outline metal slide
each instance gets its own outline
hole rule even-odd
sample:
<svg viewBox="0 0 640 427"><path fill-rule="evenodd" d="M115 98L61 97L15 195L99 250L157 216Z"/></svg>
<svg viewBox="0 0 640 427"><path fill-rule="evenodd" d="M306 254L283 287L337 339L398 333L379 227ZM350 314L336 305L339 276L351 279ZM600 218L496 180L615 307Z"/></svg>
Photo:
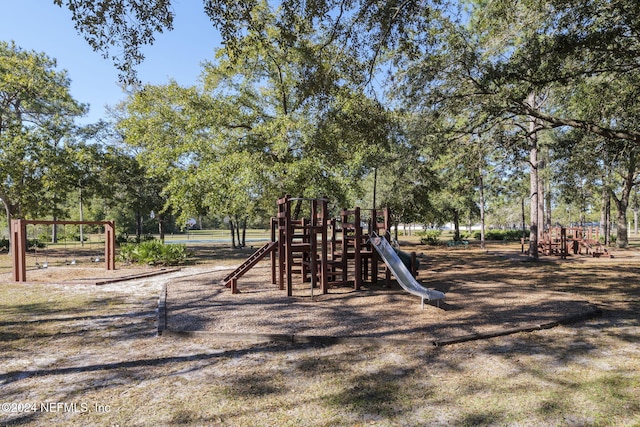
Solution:
<svg viewBox="0 0 640 427"><path fill-rule="evenodd" d="M370 240L371 243L404 290L414 295L421 297L423 308L425 300L440 300L445 298L445 293L434 290L430 290L422 286L413 276L401 260L395 251L384 237L374 235Z"/></svg>

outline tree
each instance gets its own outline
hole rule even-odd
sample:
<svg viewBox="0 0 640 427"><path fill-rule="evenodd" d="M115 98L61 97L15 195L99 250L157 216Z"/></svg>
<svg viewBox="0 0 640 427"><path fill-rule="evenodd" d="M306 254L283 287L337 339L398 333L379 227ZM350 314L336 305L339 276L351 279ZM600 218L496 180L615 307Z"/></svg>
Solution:
<svg viewBox="0 0 640 427"><path fill-rule="evenodd" d="M566 85L600 74L623 75L637 72L637 60L640 42L640 11L635 0L599 0L588 2L580 0L522 0L514 7L513 2L505 0L481 0L425 2L421 1L355 2L329 0L301 3L296 0L285 0L280 3L280 12L274 25L281 30L284 39L294 43L301 31L316 27L324 37L320 44L339 43L368 64L370 83L376 65L388 48L399 47L412 58L423 56L426 50L451 53L466 65L467 75L475 81L475 93L500 99L503 109L519 115L536 117L552 127L569 126L583 129L607 138L617 138L640 142L640 134L633 127L609 126L579 117L564 116L557 111L536 109L525 102L527 94L533 91L540 92L553 85ZM69 8L76 28L95 50L113 58L125 81L135 82L135 65L144 59L140 51L141 46L153 43L155 34L172 29L173 13L170 0L145 3L131 0L102 1L78 0L53 0L55 4ZM246 33L261 31L272 17L265 16L262 2L255 0L205 0L204 11L221 34L227 53L233 60L242 58L242 45L247 42ZM482 43L479 50L467 50L467 55L460 56L454 45L443 46L438 34L448 27L463 36L470 28ZM422 40L422 45L413 42L416 35ZM457 13L462 5L467 7L465 13ZM465 37L458 42L468 43L472 39Z"/></svg>
<svg viewBox="0 0 640 427"><path fill-rule="evenodd" d="M442 219L434 206L434 199L440 185L437 172L419 136L422 129L408 117L401 114L394 114L393 120L395 124L391 135L389 152L381 157L373 177L377 182L373 183L376 188L371 192L371 199L367 197L367 206L387 206L390 211L392 224L396 225L396 235L398 231L397 225L400 223L409 224L417 222L426 223L438 223Z"/></svg>
<svg viewBox="0 0 640 427"><path fill-rule="evenodd" d="M404 38L395 60L400 72L393 77L405 103L431 121L439 120L459 132L507 124L519 130L530 152L531 212L531 255L537 253L536 241L551 216L544 216L545 202L550 196L544 194L543 170L545 162L537 145L541 130L553 128L575 128L611 140L626 140L635 144L639 142L631 117L637 117L630 100L637 97L633 88L637 87L636 46L636 23L627 17L637 15L637 5L623 0L612 5L605 0L586 3L579 1L524 1L516 3L499 1L469 1L468 19L460 19L453 13L431 16L431 31L415 31ZM584 93L605 95L588 97L605 106L605 113L595 114L587 108L574 108L579 103L585 101ZM454 118L462 112L470 116L462 128ZM603 55L603 61L599 61L598 54ZM600 90L584 91L590 87Z"/></svg>
<svg viewBox="0 0 640 427"><path fill-rule="evenodd" d="M333 44L340 46L366 64L367 83L371 82L376 61L384 54L385 46L398 40L396 31L403 31L405 21L429 16L429 6L422 1L361 2L328 0L301 3L297 0L285 0L278 3L279 14L275 18L264 13L264 2L259 0L204 0L202 9L220 32L227 54L232 61L243 58L242 51L248 40L247 33L261 33L266 26L272 26L279 29L285 42L295 43L299 36L315 29L320 36L315 38L317 44L327 46ZM145 45L154 44L155 34L173 30L174 13L171 0L159 0L151 2L141 2L133 0L53 0L54 5L69 8L76 29L95 51L101 52L104 57L111 58L118 69L123 82L134 86L138 84L135 66L145 59L141 51ZM446 9L441 1L434 2Z"/></svg>
<svg viewBox="0 0 640 427"><path fill-rule="evenodd" d="M65 72L55 70L56 62L42 53L24 51L12 43L0 42L0 170L2 174L0 181L0 195L8 218L23 217L28 215L55 214L56 203L69 189L69 182L62 177L67 173L68 157L72 152L64 141L72 132L73 119L85 113L85 106L74 100L69 93L70 81Z"/></svg>
<svg viewBox="0 0 640 427"><path fill-rule="evenodd" d="M71 13L75 28L85 39L94 50L102 53L103 57L111 59L120 72L122 81L129 84L137 83L137 77L135 67L143 61L144 57L140 50L142 46L154 43L156 33L160 33L173 28L173 14L170 0L156 0L152 2L141 2L133 0L52 0L55 5L68 8Z"/></svg>
<svg viewBox="0 0 640 427"><path fill-rule="evenodd" d="M169 184L166 190L171 205L185 217L207 209L230 219L232 225L259 210L263 210L284 194L308 197L329 195L339 203L362 191L361 178L378 160L378 154L387 145L388 124L387 113L381 105L358 89L361 68L357 60L333 46L314 42L314 32L298 34L294 41L276 25L276 14L265 2L260 9L265 26L248 32L240 57L233 60L223 51L218 52L217 59L206 64L202 77L203 87L183 88L174 83L162 86L147 86L134 93L126 104L128 114L120 123L125 139L139 150L139 155L150 169L169 172Z"/></svg>

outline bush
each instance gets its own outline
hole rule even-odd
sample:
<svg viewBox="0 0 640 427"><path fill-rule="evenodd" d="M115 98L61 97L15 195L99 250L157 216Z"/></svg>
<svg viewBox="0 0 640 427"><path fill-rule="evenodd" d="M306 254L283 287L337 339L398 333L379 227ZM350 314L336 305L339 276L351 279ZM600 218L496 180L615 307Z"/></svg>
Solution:
<svg viewBox="0 0 640 427"><path fill-rule="evenodd" d="M442 230L427 230L417 233L421 238L420 240L421 244L434 246L439 244L439 238L442 233Z"/></svg>
<svg viewBox="0 0 640 427"><path fill-rule="evenodd" d="M522 237L522 230L489 230L485 232L485 240L513 241L519 241ZM474 238L477 240L481 240L481 232L477 230L474 234ZM529 235L529 231L527 229L526 233L527 237Z"/></svg>
<svg viewBox="0 0 640 427"><path fill-rule="evenodd" d="M155 237L151 234L145 234L139 238L136 236L130 236L125 231L124 233L120 233L116 235L116 242L118 245L126 243L138 243L142 242L155 240Z"/></svg>
<svg viewBox="0 0 640 427"><path fill-rule="evenodd" d="M168 245L158 240L151 240L135 244L131 243L124 244L120 246L119 256L119 260L123 262L154 265L177 265L186 263L191 254L187 249L185 245L172 244Z"/></svg>
<svg viewBox="0 0 640 427"><path fill-rule="evenodd" d="M27 251L33 251L38 249L42 249L46 247L46 244L38 239L27 239ZM0 241L0 251L9 251L10 243L9 239L3 238Z"/></svg>
<svg viewBox="0 0 640 427"><path fill-rule="evenodd" d="M115 240L117 245L120 245L128 243L133 243L135 242L135 238L129 237L127 233L117 233L116 236Z"/></svg>
<svg viewBox="0 0 640 427"><path fill-rule="evenodd" d="M40 241L37 239L27 239L27 249L28 251L32 251L38 249L42 249L46 247L45 243Z"/></svg>

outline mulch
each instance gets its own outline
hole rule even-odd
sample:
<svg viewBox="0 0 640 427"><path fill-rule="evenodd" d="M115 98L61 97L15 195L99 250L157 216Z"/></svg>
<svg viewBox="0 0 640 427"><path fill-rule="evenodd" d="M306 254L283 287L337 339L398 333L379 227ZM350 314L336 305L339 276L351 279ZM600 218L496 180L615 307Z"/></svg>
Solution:
<svg viewBox="0 0 640 427"><path fill-rule="evenodd" d="M233 294L219 282L230 270L205 271L176 278L166 286L166 334L194 336L216 340L246 340L257 341L280 340L307 342L314 341L358 340L367 342L386 341L403 341L439 345L548 328L600 315L600 309L585 298L574 294L549 290L535 281L521 276L515 286L512 280L503 280L510 274L504 269L511 263L518 270L520 260L502 258L491 272L479 268L477 273L463 264L465 253L459 253L458 265L446 265L427 259L421 273L425 286L446 292L446 300L440 304L432 303L422 309L420 298L407 294L395 282L388 287L370 284L357 291L347 287L334 288L322 296L307 283L295 284L292 298L271 283L269 262L260 263L239 280L240 294Z"/></svg>

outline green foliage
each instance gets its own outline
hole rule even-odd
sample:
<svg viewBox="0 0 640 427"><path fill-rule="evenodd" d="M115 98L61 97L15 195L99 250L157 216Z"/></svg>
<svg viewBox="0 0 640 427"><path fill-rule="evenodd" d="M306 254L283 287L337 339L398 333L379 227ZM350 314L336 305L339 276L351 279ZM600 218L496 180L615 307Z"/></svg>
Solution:
<svg viewBox="0 0 640 427"><path fill-rule="evenodd" d="M96 2L92 0L69 1L53 0L54 4L67 7L71 13L76 27L93 49L102 53L104 57L112 59L120 72L120 78L124 83L131 84L137 83L137 74L135 68L144 58L141 47L154 42L156 33L161 33L166 30L173 30L173 14L170 0L162 0L150 2L143 2L128 0L114 0L106 2Z"/></svg>
<svg viewBox="0 0 640 427"><path fill-rule="evenodd" d="M125 232L121 232L116 235L116 244L120 245L128 243L138 243L155 240L155 236L151 234L146 234L139 236L141 237L135 236L129 236L129 234Z"/></svg>
<svg viewBox="0 0 640 427"><path fill-rule="evenodd" d="M276 25L279 10L263 1L259 3L261 26L247 30L237 56L232 59L227 51L219 51L215 59L205 65L202 77L203 87L181 87L175 81L161 86L147 86L132 94L124 106L126 112L118 124L127 144L136 149L139 161L147 167L148 176L166 178L163 194L167 196L165 207L170 206L183 224L187 218L209 212L222 217L243 218L274 210L274 200L286 194L307 197L330 196L342 206L349 197L361 191L362 179L386 148L389 118L382 104L364 92L356 83L359 77L353 70L361 69L358 58L324 42L317 41L312 27L304 25L292 40L284 40L286 30Z"/></svg>
<svg viewBox="0 0 640 427"><path fill-rule="evenodd" d="M45 243L37 239L27 239L27 249L28 251L32 251L38 249L42 249L46 247Z"/></svg>
<svg viewBox="0 0 640 427"><path fill-rule="evenodd" d="M518 241L522 238L523 234L522 230L489 230L485 232L485 240L506 241ZM481 240L481 235L480 231L475 231L472 236L477 240ZM529 236L529 230L526 230L526 236Z"/></svg>
<svg viewBox="0 0 640 427"><path fill-rule="evenodd" d="M166 244L158 240L150 240L139 243L127 243L120 246L119 255L119 260L123 262L132 263L154 265L178 265L186 263L191 255L190 251L187 250L186 245L176 244Z"/></svg>
<svg viewBox="0 0 640 427"><path fill-rule="evenodd" d="M441 243L439 239L442 233L442 230L436 230L429 230L421 231L416 234L422 238L420 240L421 244L435 246Z"/></svg>
<svg viewBox="0 0 640 427"><path fill-rule="evenodd" d="M0 41L0 197L11 217L56 214L56 203L72 189L74 181L69 159L74 149L65 143L72 130L72 119L84 113L85 107L73 99L69 91L70 81L65 72L56 70L56 61L41 53L24 51L15 45Z"/></svg>
<svg viewBox="0 0 640 427"><path fill-rule="evenodd" d="M180 88L175 84L145 88L134 95L129 112L139 123L123 127L131 145L149 153L143 164L164 174L162 207L171 206L184 217L209 212L221 216L239 217L272 210L274 198L289 193L298 196L332 195L341 202L347 198L363 200L362 178L375 167L396 180L377 188L388 195L384 204L391 206L395 221L459 222L477 217L479 177L485 174L487 206L510 208L508 201L496 202L510 176L522 177L522 162L530 116L538 118L540 128L574 127L612 147L614 139L639 142L637 96L640 74L635 66L640 38L640 14L636 0L554 1L511 1L343 2L320 0L303 4L293 0L279 2L206 0L203 8L222 36L225 47L203 71L203 88ZM70 9L76 27L93 48L114 59L126 82L135 81L135 65L142 60L141 46L153 42L155 34L172 28L171 0L144 3L125 0L106 2L52 0L56 4ZM391 139L385 109L390 104L419 124L391 150L398 158L391 160L379 150ZM379 66L389 70L388 93L369 96L372 79L382 77ZM591 170L604 170L593 166L592 154L603 151L580 148ZM498 169L496 158L509 158L510 165ZM618 211L626 212L628 201L619 196ZM385 104L384 95L397 94L396 102ZM599 183L582 172L574 178ZM511 219L491 223L516 223ZM486 140L497 146L485 148Z"/></svg>

